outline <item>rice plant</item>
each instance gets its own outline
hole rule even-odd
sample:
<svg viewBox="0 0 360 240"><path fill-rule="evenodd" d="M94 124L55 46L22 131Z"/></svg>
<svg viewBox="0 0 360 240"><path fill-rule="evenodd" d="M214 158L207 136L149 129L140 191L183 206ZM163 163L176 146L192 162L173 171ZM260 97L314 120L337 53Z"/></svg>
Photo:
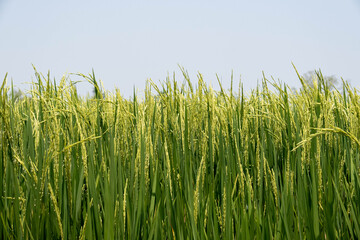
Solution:
<svg viewBox="0 0 360 240"><path fill-rule="evenodd" d="M5 76L0 91L0 239L312 239L360 239L360 94L345 81L341 90L330 90L318 71L319 81L312 86L307 85L299 75L303 87L295 92L284 84L263 79L261 85L245 94L241 86L224 90L220 83L220 90L216 91L204 82L200 73L195 87L184 70L184 83L169 79L159 84L148 81L143 99L135 95L130 99L123 98L118 88L113 92L105 91L93 73L89 75L80 75L94 87L94 97L85 97L78 94L75 83L64 76L58 83L35 71L36 80L23 98L15 98L14 89Z"/></svg>

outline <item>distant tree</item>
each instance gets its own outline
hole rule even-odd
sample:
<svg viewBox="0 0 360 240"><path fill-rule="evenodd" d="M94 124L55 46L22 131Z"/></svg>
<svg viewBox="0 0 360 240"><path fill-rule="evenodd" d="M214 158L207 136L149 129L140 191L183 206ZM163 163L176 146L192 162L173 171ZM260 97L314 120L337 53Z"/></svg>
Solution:
<svg viewBox="0 0 360 240"><path fill-rule="evenodd" d="M319 84L321 79L320 79L322 77L324 81L324 83L330 88L328 89L332 89L337 86L339 82L335 75L327 76L322 76L321 72L313 71L309 71L302 76L306 84L307 83L310 87L314 87L314 84L315 82ZM320 75L320 78L319 77Z"/></svg>
<svg viewBox="0 0 360 240"><path fill-rule="evenodd" d="M14 89L14 90L13 94L11 91L8 92L9 96L12 100L12 97L15 101L23 99L26 95L20 90L18 89Z"/></svg>

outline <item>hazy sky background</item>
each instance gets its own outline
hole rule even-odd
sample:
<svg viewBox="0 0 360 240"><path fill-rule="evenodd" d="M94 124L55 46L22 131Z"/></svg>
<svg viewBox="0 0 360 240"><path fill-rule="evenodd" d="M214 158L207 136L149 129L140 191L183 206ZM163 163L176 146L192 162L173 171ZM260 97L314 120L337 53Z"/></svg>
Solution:
<svg viewBox="0 0 360 240"><path fill-rule="evenodd" d="M268 78L279 79L292 87L300 86L291 62L295 64L301 75L307 71L321 68L324 75L336 75L350 81L354 87L360 87L360 0L279 1L202 1L198 0L166 1L44 1L37 0L27 1L8 1L0 0L0 72L1 82L7 71L16 85L23 89L29 89L22 83L31 81L34 75L31 63L41 72L46 74L49 69L52 76L58 80L66 73L90 73L93 67L98 78L102 80L107 91L117 87L124 96L131 96L134 86L142 92L149 77L157 83L175 72L178 81L184 81L177 64L186 68L195 84L198 71L202 73L207 83L217 86L216 73L219 75L225 87L229 88L231 72L233 69L235 84L241 77L245 90L253 89L262 77L262 70ZM80 84L80 93L84 93L91 91L89 84Z"/></svg>

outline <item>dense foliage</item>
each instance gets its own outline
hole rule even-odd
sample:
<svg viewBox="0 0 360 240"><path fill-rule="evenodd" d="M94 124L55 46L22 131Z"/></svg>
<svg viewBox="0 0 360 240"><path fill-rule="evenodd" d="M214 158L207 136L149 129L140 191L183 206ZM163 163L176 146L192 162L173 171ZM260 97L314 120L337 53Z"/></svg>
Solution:
<svg viewBox="0 0 360 240"><path fill-rule="evenodd" d="M3 82L0 93L0 239L198 239L355 239L360 238L360 158L360 94L345 82L343 89L331 91L318 74L320 81L309 87L300 77L303 87L294 93L289 87L264 79L260 87L247 94L243 93L242 88L216 91L206 85L199 74L197 86L192 85L185 71L185 84L168 80L158 86L149 81L143 98L124 99L119 92L104 92L93 74L82 77L94 85L94 97L79 97L74 83L64 77L58 84L36 72L37 81L26 96L14 98L14 89Z"/></svg>

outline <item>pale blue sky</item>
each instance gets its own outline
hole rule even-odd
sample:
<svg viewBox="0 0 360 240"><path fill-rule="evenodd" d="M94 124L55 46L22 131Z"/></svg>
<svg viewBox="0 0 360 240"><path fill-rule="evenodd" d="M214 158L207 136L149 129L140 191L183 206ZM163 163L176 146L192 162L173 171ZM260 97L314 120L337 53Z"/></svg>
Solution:
<svg viewBox="0 0 360 240"><path fill-rule="evenodd" d="M229 87L231 71L233 70L236 84L241 77L245 90L253 89L262 77L262 70L268 78L272 76L295 88L300 86L291 63L293 61L300 73L320 68L325 75L335 75L350 81L354 87L360 87L360 0L277 1L191 1L187 0L177 1L56 1L35 0L29 1L0 1L0 75L2 79L7 71L15 84L23 89L27 87L20 83L31 81L34 75L31 64L35 65L39 71L46 73L49 69L53 78L59 79L65 73L79 72L90 73L92 68L107 90L117 87L124 96L131 96L134 86L141 91L145 88L146 79L151 78L156 82L175 72L178 80L182 83L183 79L178 67L178 63L189 71L191 78L195 83L197 71L201 72L207 82L217 86L215 73L219 75L225 87ZM91 90L88 84L80 84L80 92L84 93Z"/></svg>

